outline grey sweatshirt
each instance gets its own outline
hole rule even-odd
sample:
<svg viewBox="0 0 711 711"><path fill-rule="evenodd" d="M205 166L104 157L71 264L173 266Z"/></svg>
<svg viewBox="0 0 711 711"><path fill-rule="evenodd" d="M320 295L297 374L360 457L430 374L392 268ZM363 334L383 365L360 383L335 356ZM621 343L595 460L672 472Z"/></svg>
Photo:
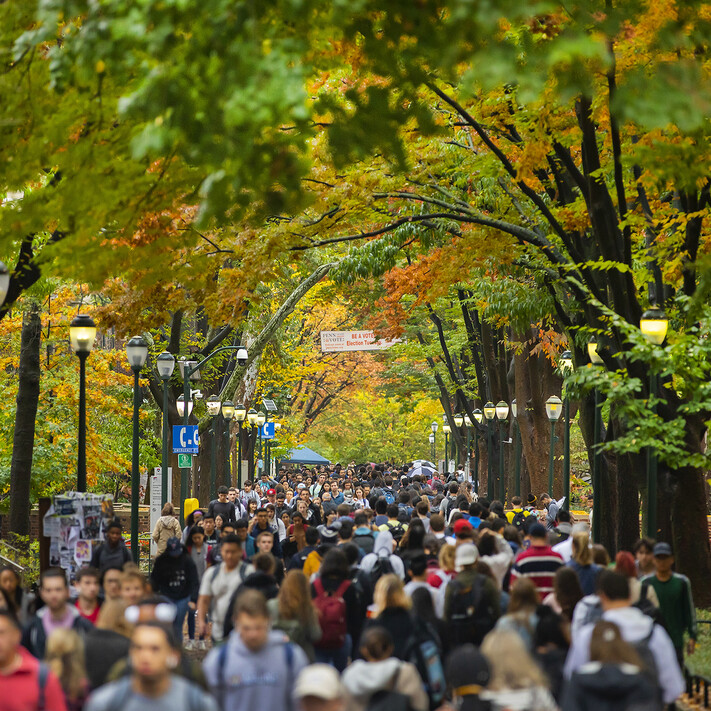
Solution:
<svg viewBox="0 0 711 711"><path fill-rule="evenodd" d="M292 659L291 666L287 662L286 644L289 639L281 632L271 631L266 644L256 652L250 651L243 643L238 633L234 630L226 643L227 648L222 674L220 670L220 648L213 648L204 661L203 668L210 690L215 696L224 711L252 711L256 709L294 711L295 707L291 695L298 673L309 664L306 655L298 645L291 643Z"/></svg>

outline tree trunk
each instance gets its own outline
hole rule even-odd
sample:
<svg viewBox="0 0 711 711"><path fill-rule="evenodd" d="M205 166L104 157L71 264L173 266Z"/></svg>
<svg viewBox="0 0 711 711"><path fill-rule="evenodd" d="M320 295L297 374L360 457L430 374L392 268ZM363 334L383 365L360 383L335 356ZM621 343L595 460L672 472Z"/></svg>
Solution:
<svg viewBox="0 0 711 711"><path fill-rule="evenodd" d="M30 510L31 506L30 489L36 418L40 389L40 358L41 324L38 304L33 302L28 310L24 312L23 319L19 365L19 376L10 478L10 530L21 535L30 535Z"/></svg>

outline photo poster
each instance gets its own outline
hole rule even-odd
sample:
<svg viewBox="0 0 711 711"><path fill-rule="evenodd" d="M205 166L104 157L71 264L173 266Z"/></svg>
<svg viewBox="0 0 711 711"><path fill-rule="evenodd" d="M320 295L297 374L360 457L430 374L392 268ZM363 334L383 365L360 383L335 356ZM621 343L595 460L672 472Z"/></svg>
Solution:
<svg viewBox="0 0 711 711"><path fill-rule="evenodd" d="M109 494L96 494L80 492L68 492L53 497L52 503L43 520L43 534L50 538L50 565L63 568L67 574L69 581L73 580L78 568L89 564L94 550L104 539L106 527L114 517L113 504L113 496Z"/></svg>

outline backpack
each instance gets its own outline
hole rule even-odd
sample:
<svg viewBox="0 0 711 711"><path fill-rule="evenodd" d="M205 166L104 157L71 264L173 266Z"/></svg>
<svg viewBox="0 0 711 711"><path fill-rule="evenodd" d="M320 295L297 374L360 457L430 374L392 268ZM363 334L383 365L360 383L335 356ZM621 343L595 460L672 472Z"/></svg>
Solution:
<svg viewBox="0 0 711 711"><path fill-rule="evenodd" d="M516 513L512 519L511 524L516 527L518 531L523 531L525 526L525 522L527 517L526 513L523 510Z"/></svg>
<svg viewBox="0 0 711 711"><path fill-rule="evenodd" d="M366 706L366 711L412 711L412 707L409 700L409 697L405 694L395 691L401 670L400 665L391 683L391 688L378 691L371 696Z"/></svg>
<svg viewBox="0 0 711 711"><path fill-rule="evenodd" d="M450 601L448 625L453 647L472 642L476 647L480 645L483 639L493 628L496 623L488 604L484 602L484 584L485 580L483 575L477 575L473 585L467 586L456 578L450 581L449 586L453 586Z"/></svg>
<svg viewBox="0 0 711 711"><path fill-rule="evenodd" d="M642 582L641 587L639 600L631 606L637 608L642 612L649 617L656 623L664 627L663 620L660 609L652 603L652 602L648 597L648 591L650 586L648 582Z"/></svg>
<svg viewBox="0 0 711 711"><path fill-rule="evenodd" d="M322 636L316 646L321 649L332 650L341 648L345 642L347 633L347 609L343 595L351 584L351 580L344 580L333 593L327 593L320 578L316 578L313 584L317 594L313 601L317 610L319 622L322 632Z"/></svg>
<svg viewBox="0 0 711 711"><path fill-rule="evenodd" d="M429 624L416 623L416 627L408 643L406 657L417 669L429 699L430 709L438 709L444 700L447 687L440 650L437 634L431 628Z"/></svg>
<svg viewBox="0 0 711 711"><path fill-rule="evenodd" d="M662 691L659 680L659 670L657 666L656 660L650 646L651 640L655 630L656 624L652 622L650 633L644 638L635 642L630 642L639 656L643 664L642 674L656 690L660 705L662 700Z"/></svg>
<svg viewBox="0 0 711 711"><path fill-rule="evenodd" d="M401 522L396 522L388 521L386 525L393 538L398 546L405 534L405 529Z"/></svg>
<svg viewBox="0 0 711 711"><path fill-rule="evenodd" d="M383 575L389 574L394 572L393 566L388 555L381 556L379 553L375 562L369 573L371 588L374 589L377 582Z"/></svg>
<svg viewBox="0 0 711 711"><path fill-rule="evenodd" d="M367 533L362 533L354 534L352 541L362 551L367 554L373 552L375 538L372 532Z"/></svg>
<svg viewBox="0 0 711 711"><path fill-rule="evenodd" d="M395 496L393 490L389 488L383 488L382 493L388 505L395 503Z"/></svg>

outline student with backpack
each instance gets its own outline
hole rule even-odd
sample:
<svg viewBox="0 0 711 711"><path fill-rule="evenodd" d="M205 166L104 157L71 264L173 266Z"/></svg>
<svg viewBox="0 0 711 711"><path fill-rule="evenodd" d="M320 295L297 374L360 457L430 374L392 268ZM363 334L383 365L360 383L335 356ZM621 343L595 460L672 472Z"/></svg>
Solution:
<svg viewBox="0 0 711 711"><path fill-rule="evenodd" d="M351 581L348 561L345 553L338 548L331 548L324 557L318 575L311 584L311 593L321 629L321 637L314 645L317 662L332 665L341 672L345 669L354 646L358 644L365 614L361 600L356 588Z"/></svg>
<svg viewBox="0 0 711 711"><path fill-rule="evenodd" d="M364 556L360 565L361 571L369 577L373 589L378 580L385 574L392 573L399 577L403 581L405 578L405 566L402 560L398 556L394 554L396 544L390 531L386 530L378 533L375 540L373 552Z"/></svg>
<svg viewBox="0 0 711 711"><path fill-rule="evenodd" d="M602 619L617 625L624 640L632 645L644 664L650 679L656 680L663 703L672 703L685 691L685 682L678 663L674 646L667 632L639 609L630 605L630 592L627 577L609 570L605 570L600 573L598 581L598 595L603 612ZM588 624L580 629L573 637L564 670L565 678L570 679L573 673L579 670L590 661L590 647L594 624Z"/></svg>
<svg viewBox="0 0 711 711"><path fill-rule="evenodd" d="M353 662L343 673L342 682L351 696L350 711L393 711L406 708L412 711L428 711L429 702L416 667L393 656L394 644L392 636L384 627L374 626L364 632L360 646L361 659Z"/></svg>
<svg viewBox="0 0 711 711"><path fill-rule="evenodd" d="M365 513L359 512L354 516L354 529L351 542L355 544L364 554L372 553L375 541L375 535L368 524L368 518Z"/></svg>
<svg viewBox="0 0 711 711"><path fill-rule="evenodd" d="M398 545L404 536L409 527L407 523L403 523L398 519L399 513L399 507L395 504L389 504L386 509L388 520L383 524L378 527L380 531L389 531Z"/></svg>

